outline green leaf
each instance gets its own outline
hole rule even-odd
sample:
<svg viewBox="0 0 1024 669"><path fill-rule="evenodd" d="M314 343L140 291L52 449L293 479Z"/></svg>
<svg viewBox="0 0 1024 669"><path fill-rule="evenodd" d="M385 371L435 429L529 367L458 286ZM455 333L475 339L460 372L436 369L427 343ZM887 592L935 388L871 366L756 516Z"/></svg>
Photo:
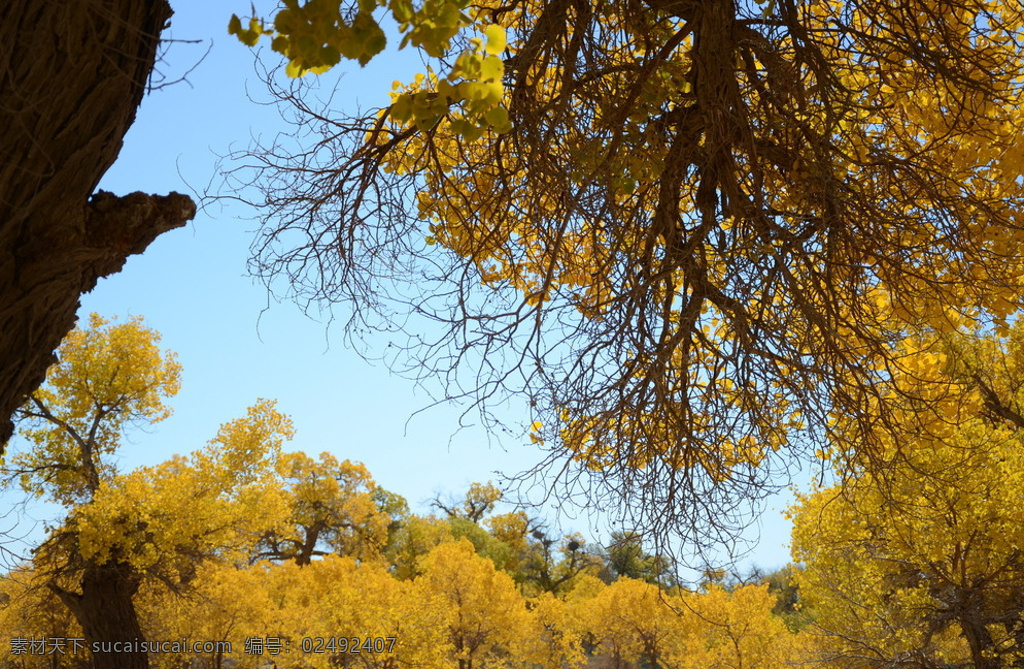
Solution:
<svg viewBox="0 0 1024 669"><path fill-rule="evenodd" d="M490 126L491 126L498 132L506 132L510 128L510 124L507 109L502 106L498 106L489 110L485 113L484 118Z"/></svg>
<svg viewBox="0 0 1024 669"><path fill-rule="evenodd" d="M243 31L240 37L245 44L251 47L256 45L262 32L262 26L258 19L254 17L250 19L249 29L247 31Z"/></svg>
<svg viewBox="0 0 1024 669"><path fill-rule="evenodd" d="M458 99L459 95L459 85L453 85L448 81L443 79L438 81L436 89L439 97L446 100Z"/></svg>
<svg viewBox="0 0 1024 669"><path fill-rule="evenodd" d="M440 115L427 115L429 116L417 117L415 121L415 125L419 130L424 131L430 130L436 126L440 119Z"/></svg>
<svg viewBox="0 0 1024 669"><path fill-rule="evenodd" d="M472 128L472 124L463 119L455 119L450 122L450 129L457 135L464 137L468 135Z"/></svg>
<svg viewBox="0 0 1024 669"><path fill-rule="evenodd" d="M356 15L352 25L352 39L354 44L350 51L355 55L350 56L344 49L343 53L348 57L357 59L360 65L364 65L385 48L386 44L386 36L375 19L370 14L361 12Z"/></svg>
<svg viewBox="0 0 1024 669"><path fill-rule="evenodd" d="M288 9L282 9L276 16L274 20L275 30L280 33L291 34L295 31L297 22L298 22L294 12Z"/></svg>
<svg viewBox="0 0 1024 669"><path fill-rule="evenodd" d="M480 100L486 97L487 91L485 84L473 82L465 82L459 87L463 90L467 100Z"/></svg>
<svg viewBox="0 0 1024 669"><path fill-rule="evenodd" d="M409 0L393 0L390 5L393 16L400 24L407 24L413 19L414 15L412 4Z"/></svg>
<svg viewBox="0 0 1024 669"><path fill-rule="evenodd" d="M290 45L291 41L288 36L279 34L274 37L271 44L272 50L285 56L289 56Z"/></svg>
<svg viewBox="0 0 1024 669"><path fill-rule="evenodd" d="M320 47L320 62L327 66L332 66L338 64L341 59L341 54L335 47L328 45Z"/></svg>
<svg viewBox="0 0 1024 669"><path fill-rule="evenodd" d="M436 20L439 27L448 28L453 36L462 22L462 16L457 5L450 2L446 2L438 15Z"/></svg>
<svg viewBox="0 0 1024 669"><path fill-rule="evenodd" d="M309 60L314 60L318 57L321 45L310 36L304 34L299 36L294 41L297 52L303 57Z"/></svg>
<svg viewBox="0 0 1024 669"><path fill-rule="evenodd" d="M382 30L378 29L378 31L371 35L365 42L366 52L368 55L367 61L374 56L382 52L386 47L387 42L385 33Z"/></svg>
<svg viewBox="0 0 1024 669"><path fill-rule="evenodd" d="M400 94L391 105L390 110L390 116L397 121L403 123L408 121L412 115L412 96L409 94Z"/></svg>
<svg viewBox="0 0 1024 669"><path fill-rule="evenodd" d="M502 98L504 94L504 87L500 80L481 84L484 87L485 93L482 99L492 102L499 102Z"/></svg>

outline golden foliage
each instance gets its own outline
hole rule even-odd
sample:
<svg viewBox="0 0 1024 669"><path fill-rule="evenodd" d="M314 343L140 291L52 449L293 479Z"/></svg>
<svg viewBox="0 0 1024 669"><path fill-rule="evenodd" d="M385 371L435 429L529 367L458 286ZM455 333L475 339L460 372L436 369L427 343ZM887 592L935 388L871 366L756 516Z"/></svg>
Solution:
<svg viewBox="0 0 1024 669"><path fill-rule="evenodd" d="M379 509L373 496L377 487L364 465L347 460L340 462L331 454L323 451L317 461L302 452L282 454L277 463L277 480L290 510L283 527L270 529L261 540L261 556L277 559L293 559L299 566L309 564L312 557L325 554L325 548L365 560L377 559L388 540L388 530L391 519Z"/></svg>
<svg viewBox="0 0 1024 669"><path fill-rule="evenodd" d="M471 543L463 539L458 541L443 543L421 558L422 575L416 580L421 586L443 598L452 615L448 627L449 659L457 663L460 669L470 669L474 665L484 664L491 658L513 653L524 639L529 626L529 620L524 601L510 576L504 572L496 570L493 562L476 554Z"/></svg>
<svg viewBox="0 0 1024 669"><path fill-rule="evenodd" d="M393 89L391 103L362 117L312 110L302 98L290 98L317 145L289 154L276 145L249 154L266 201L264 235L255 243L256 267L267 279L286 274L297 298L356 305L354 329L421 328L405 315L424 315L433 328L451 326L426 343L418 336L394 363L417 376L446 378L450 394L475 398L485 408L505 392L527 397L533 410L531 440L548 448L567 480L594 472L595 499L644 491L633 524L657 532L714 526L725 535L745 518L734 500L758 498L789 458L824 450L851 431L833 429L839 415L860 420L860 436L844 446L874 456L884 429L907 419L885 384L917 363L893 344L988 325L1004 333L1024 287L1020 116L1023 8L1018 2L921 0L751 4L730 0L692 1L459 3L385 4L428 58L427 71ZM250 43L267 31L294 68L330 67L361 40L352 30L385 3L295 3L270 27L246 34L237 20L232 29ZM945 391L923 377L911 390L927 405ZM313 35L307 54L288 35ZM493 104L480 121L474 103ZM434 20L438 32L415 34ZM352 48L360 63L373 54Z"/></svg>
<svg viewBox="0 0 1024 669"><path fill-rule="evenodd" d="M1020 548L1024 542L1019 510L1024 507L1020 473L1024 470L1024 433L1021 429L1019 371L1021 364L1021 325L1015 324L1004 340L948 338L929 348L907 345L905 370L894 385L902 387L935 378L930 387L951 387L923 408L914 396L903 401L907 414L918 413L905 429L877 440L883 447L870 464L858 467L836 487L816 490L801 496L794 511L793 553L804 569L798 573L800 593L815 610L819 655L839 666L883 666L895 662L923 665L969 663L982 669L1016 665L1024 652L1024 562Z"/></svg>
<svg viewBox="0 0 1024 669"><path fill-rule="evenodd" d="M67 506L89 499L98 489L101 481L109 480L115 471L109 457L119 447L123 432L129 425L157 423L172 413L162 400L177 394L181 369L173 353L161 353L158 348L159 334L145 327L140 316L115 325L92 313L88 329L76 329L69 333L56 353L60 362L48 370L46 384L35 392L19 412L20 433L33 447L4 459L7 471L19 473L22 488L37 496L46 495L52 500Z"/></svg>

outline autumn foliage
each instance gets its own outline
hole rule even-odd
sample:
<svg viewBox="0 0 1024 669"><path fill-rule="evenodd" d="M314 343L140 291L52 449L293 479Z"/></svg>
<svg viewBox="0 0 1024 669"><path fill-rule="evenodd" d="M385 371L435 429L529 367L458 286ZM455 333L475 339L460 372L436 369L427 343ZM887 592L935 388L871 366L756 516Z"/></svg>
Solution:
<svg viewBox="0 0 1024 669"><path fill-rule="evenodd" d="M659 563L632 534L603 552L575 534L551 540L540 522L521 511L498 513L503 492L492 484L473 484L460 502L435 502L445 517L412 515L399 496L380 489L363 466L323 452L318 458L282 449L293 433L292 422L269 401L258 401L240 418L226 422L206 445L162 463L121 471L117 455L128 429L154 424L170 415L164 400L177 391L180 368L173 355L157 348L158 335L137 318L118 324L93 315L88 327L69 334L47 384L21 410L23 448L6 455L5 483L51 497L65 512L30 559L0 579L0 625L23 643L44 638L79 639L85 650L64 654L19 652L13 640L0 650L0 664L22 667L73 667L90 657L98 665L179 668L184 652L91 652L94 644L189 639L211 642L186 660L207 667L259 667L284 647L295 655L292 666L326 669L337 667L469 669L506 665L560 668L581 667L593 657L631 663L690 657L731 662L729 653L757 659L768 651L788 654L793 636L770 611L775 598L762 587L696 592L659 586L644 565ZM722 633L735 643L720 651Z"/></svg>
<svg viewBox="0 0 1024 669"><path fill-rule="evenodd" d="M449 394L487 404L509 396L528 400L534 437L570 488L581 479L593 505L629 498L625 520L663 537L680 532L690 544L710 544L741 527L750 509L789 464L840 445L849 461L878 463L899 426L950 408L939 399L949 385L926 374L889 392L893 380L913 378L920 360L896 344L906 339L1007 331L1024 285L1020 132L1024 10L1018 2L904 0L752 3L733 0L533 1L500 2L373 0L355 2L291 0L266 18L233 19L230 30L249 46L267 37L289 75L322 74L351 58L362 65L387 46L382 26L394 22L402 46L417 49L427 65L363 114L319 108L297 88L275 89L298 122L295 152L277 143L249 152L245 184L259 187L262 227L252 267L271 282L283 276L298 299L353 308L353 331L409 329L409 346L391 362L419 378L443 379Z"/></svg>
<svg viewBox="0 0 1024 669"><path fill-rule="evenodd" d="M232 16L227 30L251 48L265 39L291 79L326 74L347 59L363 66L386 49L389 31L424 58L422 71L381 91L378 106L357 114L315 107L303 88L267 81L298 123L296 141L254 147L231 175L254 187L262 226L254 247L253 271L311 306L349 305L351 333L388 332L387 363L421 380L440 380L446 399L470 399L495 426L489 407L513 399L524 407L523 436L548 453L546 469L594 508L619 509L622 528L602 546L575 533L556 533L490 483L474 483L460 500L433 500L437 514L416 514L356 461L284 450L294 426L271 400L260 400L187 454L128 471L118 465L127 432L168 418L181 368L140 318L114 324L97 316L67 337L43 385L17 413L22 447L3 456L3 485L58 504L63 511L31 556L0 581L0 627L22 637L78 636L102 644L188 637L226 644L186 658L145 651L90 653L97 669L294 666L313 669L665 668L996 669L1024 666L1024 390L1024 328L1018 316L1024 287L1024 122L1024 5L986 0L770 0L550 0L285 0L269 18ZM779 473L796 463L814 463L818 484L798 494L792 510L794 564L773 574L731 578L711 564L695 583L682 577L666 547L703 556L736 536L759 500L782 483ZM77 666L71 657L20 655L12 642L0 662L12 666Z"/></svg>
<svg viewBox="0 0 1024 669"><path fill-rule="evenodd" d="M87 328L71 332L61 350L61 362L21 411L22 448L5 455L5 484L56 500L65 511L29 560L0 578L0 625L14 636L0 651L1 666L71 668L86 660L112 667L264 667L268 661L304 669L485 669L498 666L561 669L592 667L682 669L807 666L829 669L968 667L990 669L1019 666L1024 653L1024 564L1019 509L1023 507L1020 374L1024 328L1012 323L1005 338L911 337L898 344L906 376L895 377L888 391L924 383L947 390L929 399L927 420L907 421L901 433L885 432L871 466L843 459L842 442L835 444L836 481L801 494L792 510L794 566L740 579L710 568L696 584L684 585L667 556L648 553L641 533L619 532L603 548L574 533L556 539L539 519L522 510L503 511L503 491L491 483L473 483L460 500L434 500L441 515L414 515L400 496L379 487L363 465L324 452L318 457L283 450L294 428L272 401L260 400L191 453L125 472L117 464L126 431L166 419L180 372L176 358L156 347L160 337L137 318L118 324L93 315ZM90 653L93 642L201 639L210 645L190 652ZM82 639L82 654L20 654L14 642L45 638ZM859 429L851 419L835 429Z"/></svg>

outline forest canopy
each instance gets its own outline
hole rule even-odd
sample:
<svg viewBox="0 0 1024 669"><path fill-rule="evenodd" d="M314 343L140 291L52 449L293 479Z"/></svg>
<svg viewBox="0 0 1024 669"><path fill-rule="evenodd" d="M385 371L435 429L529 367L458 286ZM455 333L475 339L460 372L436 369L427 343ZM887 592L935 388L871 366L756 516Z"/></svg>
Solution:
<svg viewBox="0 0 1024 669"><path fill-rule="evenodd" d="M526 398L535 441L548 449L547 472L594 504L624 508L628 524L661 537L676 531L698 547L731 537L787 467L819 457L855 469L888 467L907 421L929 424L955 404L1019 417L1010 398L991 393L976 368L957 382L916 371L949 337L1005 336L1020 302L1022 276L1021 30L1024 8L1019 2L913 0L743 3L730 0L431 2L290 0L270 18L232 19L229 30L250 46L266 35L292 77L326 72L347 58L364 64L385 48L391 21L405 46L421 51L426 69L391 90L390 103L365 112L317 107L300 86L274 89L293 108L299 149L281 143L251 147L244 173L261 192L253 270L311 307L351 307L350 334L388 333L391 364L419 378L440 379L449 398L471 400L494 425L489 408L510 397Z"/></svg>
<svg viewBox="0 0 1024 669"><path fill-rule="evenodd" d="M20 413L21 447L3 461L3 484L57 500L65 510L30 557L0 577L0 627L11 635L0 647L0 665L30 669L74 669L89 661L102 669L265 667L268 661L297 669L366 668L482 669L509 666L536 669L782 667L799 665L816 669L1010 669L1024 658L1024 579L1020 429L973 409L954 426L938 422L905 443L897 472L859 471L838 486L809 489L793 504L793 563L771 572L730 573L714 565L688 583L679 580L671 557L656 553L638 532L617 532L599 543L574 532L560 536L532 512L504 504L505 491L491 483L472 483L461 498L433 501L438 514L413 514L402 496L381 488L364 465L326 453L284 452L295 431L290 418L265 399L223 425L206 444L157 464L124 470L116 458L125 436L166 418L181 370L173 354L158 348L159 335L138 318L118 323L93 316L88 327L71 332L47 381ZM1014 325L1008 346L946 347L950 360L986 360L992 388L1018 387L1024 326ZM955 378L959 365L922 366L920 370ZM105 652L113 643L128 644L135 652ZM177 647L153 650L172 638Z"/></svg>
<svg viewBox="0 0 1024 669"><path fill-rule="evenodd" d="M181 368L173 353L158 348L160 336L137 317L121 323L92 315L88 326L69 333L45 384L19 412L20 446L4 456L1 483L55 501L64 509L30 557L0 576L0 627L11 635L0 647L0 666L65 668L88 662L101 669L258 666L291 643L289 666L317 669L342 666L468 668L506 661L549 667L578 666L593 654L640 658L651 651L631 640L630 629L609 627L624 604L633 619L644 619L659 648L681 654L688 643L703 646L702 632L675 624L671 641L652 626L698 595L666 579L665 558L648 554L636 535L613 535L606 548L573 533L558 538L526 511L498 509L504 493L491 483L471 485L460 502L434 504L444 516L411 514L403 497L379 487L364 465L323 452L318 458L282 449L295 433L290 419L267 400L256 401L241 417L225 422L206 444L160 463L124 470L117 459L127 437L169 417L167 402L178 391ZM756 615L778 640L790 636L784 625L771 617L772 597L762 585L731 595L715 594L716 606L739 611L757 600Z"/></svg>

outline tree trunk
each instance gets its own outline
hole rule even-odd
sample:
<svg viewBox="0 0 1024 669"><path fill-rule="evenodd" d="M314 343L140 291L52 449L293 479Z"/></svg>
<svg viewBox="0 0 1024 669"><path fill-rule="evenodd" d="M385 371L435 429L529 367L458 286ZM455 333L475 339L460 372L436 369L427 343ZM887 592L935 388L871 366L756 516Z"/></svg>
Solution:
<svg viewBox="0 0 1024 669"><path fill-rule="evenodd" d="M0 4L0 174L0 453L13 431L12 414L41 383L63 336L72 329L80 295L93 289L99 278L121 270L129 254L141 253L160 233L183 225L195 215L195 204L185 195L153 196L135 193L119 198L107 193L93 194L101 177L116 159L154 67L160 34L172 13L167 0L94 0L63 2L4 0Z"/></svg>
<svg viewBox="0 0 1024 669"><path fill-rule="evenodd" d="M148 669L148 653L138 651L144 637L134 605L133 598L139 586L139 580L131 566L122 562L112 561L102 565L90 565L86 567L81 580L81 594L68 591L55 585L50 586L71 611L82 628L86 643L92 654L92 669Z"/></svg>
<svg viewBox="0 0 1024 669"><path fill-rule="evenodd" d="M981 616L974 610L968 610L963 612L958 616L962 634L968 644L971 654L973 669L999 669L1003 663L992 653L994 646L993 640Z"/></svg>

